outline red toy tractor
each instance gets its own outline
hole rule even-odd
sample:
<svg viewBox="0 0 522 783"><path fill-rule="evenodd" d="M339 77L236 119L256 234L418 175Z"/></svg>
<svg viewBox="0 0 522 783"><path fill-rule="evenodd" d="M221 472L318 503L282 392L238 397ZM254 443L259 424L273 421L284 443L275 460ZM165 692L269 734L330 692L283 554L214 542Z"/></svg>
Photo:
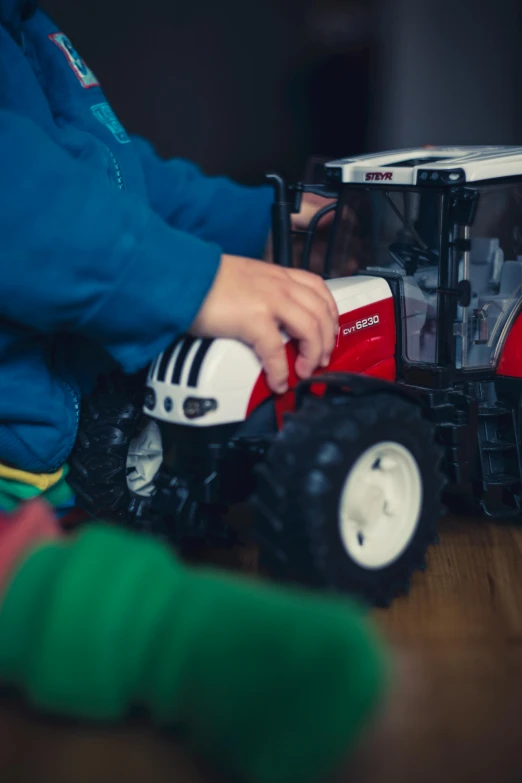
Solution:
<svg viewBox="0 0 522 783"><path fill-rule="evenodd" d="M230 505L250 501L255 511L254 529L264 566L274 575L318 587L350 592L373 604L384 605L408 590L411 574L422 567L445 504L500 518L517 518L521 515L522 293L522 147L445 148L406 150L326 163L324 185L287 187L283 179L271 176L276 192L273 233L276 263L294 265L289 213L299 210L300 194L310 191L336 199L320 212L305 235L301 266L307 269L320 220L329 210L334 212L323 271L340 310L338 342L328 370L301 384L293 374L290 391L278 397L269 392L260 364L251 349L234 340L202 340L183 335L155 361L146 378L107 377L84 406L77 447L71 462L71 482L82 506L91 513L116 518L179 541L219 530L217 520ZM291 341L286 344L291 372L296 352Z"/></svg>

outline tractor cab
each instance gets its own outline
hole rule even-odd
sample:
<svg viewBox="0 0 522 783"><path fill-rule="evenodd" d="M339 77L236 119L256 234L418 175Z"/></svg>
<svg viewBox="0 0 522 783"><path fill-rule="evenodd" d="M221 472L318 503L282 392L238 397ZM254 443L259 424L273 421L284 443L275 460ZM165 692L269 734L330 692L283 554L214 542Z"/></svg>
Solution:
<svg viewBox="0 0 522 783"><path fill-rule="evenodd" d="M460 378L473 379L493 376L510 328L519 312L522 298L522 147L442 147L402 151L335 161L325 164L325 186L298 185L293 191L291 210L299 208L300 193L310 191L333 198L309 228L298 264L309 269L312 249L318 238L322 218L330 211L335 212L323 265L320 271L326 279L358 274L382 276L388 280L395 298L397 329L397 379L427 387L448 386ZM284 240L285 223L274 234L280 263L293 263ZM275 181L280 194L275 207L281 212L284 196L282 180Z"/></svg>

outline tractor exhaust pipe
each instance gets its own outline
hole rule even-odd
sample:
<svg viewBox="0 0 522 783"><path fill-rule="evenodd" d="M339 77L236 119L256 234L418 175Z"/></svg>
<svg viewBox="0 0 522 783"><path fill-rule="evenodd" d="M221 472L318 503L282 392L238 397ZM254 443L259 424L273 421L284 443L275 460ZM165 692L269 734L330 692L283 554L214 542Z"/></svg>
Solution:
<svg viewBox="0 0 522 783"><path fill-rule="evenodd" d="M275 197L272 207L272 232L273 254L273 262L284 267L289 267L293 266L291 232L291 219L292 205L289 200L287 184L283 177L276 174L268 174L265 179L274 187Z"/></svg>

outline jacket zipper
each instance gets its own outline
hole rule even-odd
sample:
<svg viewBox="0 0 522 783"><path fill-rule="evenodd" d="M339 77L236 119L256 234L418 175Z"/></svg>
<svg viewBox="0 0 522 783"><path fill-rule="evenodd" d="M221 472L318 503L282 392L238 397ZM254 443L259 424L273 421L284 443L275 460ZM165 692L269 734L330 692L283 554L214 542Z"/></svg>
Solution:
<svg viewBox="0 0 522 783"><path fill-rule="evenodd" d="M112 161L116 177L117 185L120 190L126 190L126 187L123 172L115 156L112 151L103 141L99 140L107 151ZM27 56L28 53L26 40L24 32L20 30L20 46L24 55Z"/></svg>
<svg viewBox="0 0 522 783"><path fill-rule="evenodd" d="M66 382L65 383L71 394L74 402L75 418L75 426L74 437L72 441L74 446L78 434L80 417L80 398L73 386L70 383ZM100 143L104 146L111 158L115 171L118 188L121 190L125 190L126 188L122 170L115 156L107 145L100 141ZM59 469L61 464L52 469Z"/></svg>
<svg viewBox="0 0 522 783"><path fill-rule="evenodd" d="M80 398L77 392L71 384L64 380L65 387L66 386L70 392L74 402L75 420L74 436L72 439L72 447L73 449L77 438L79 428L80 416ZM63 458L60 462L52 466L50 470L53 472L57 470L64 465Z"/></svg>
<svg viewBox="0 0 522 783"><path fill-rule="evenodd" d="M114 168L116 176L117 183L120 190L126 190L125 182L122 170L115 156L109 147L103 142L101 142L109 154L111 158Z"/></svg>
<svg viewBox="0 0 522 783"><path fill-rule="evenodd" d="M80 398L77 392L71 384L64 382L71 394L74 402L75 420L75 426L74 437L72 441L74 445L78 434L80 417ZM126 190L125 182L122 170L115 156L110 148L103 142L99 140L107 151L112 161L116 177L117 185L120 190ZM27 47L24 32L20 33L20 43L23 53L27 55ZM61 462L50 469L57 470L64 464Z"/></svg>

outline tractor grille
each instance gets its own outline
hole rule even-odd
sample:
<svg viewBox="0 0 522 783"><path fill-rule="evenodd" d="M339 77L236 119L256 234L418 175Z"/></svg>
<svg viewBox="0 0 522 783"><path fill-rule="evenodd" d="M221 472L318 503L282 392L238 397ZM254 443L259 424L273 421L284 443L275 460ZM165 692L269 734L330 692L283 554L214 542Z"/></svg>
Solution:
<svg viewBox="0 0 522 783"><path fill-rule="evenodd" d="M213 342L211 338L198 339L190 336L184 336L175 340L170 347L159 356L151 369L149 377L150 381L164 383L175 386L181 385L182 378L186 378L186 386L193 388L197 387L202 366L205 358Z"/></svg>

